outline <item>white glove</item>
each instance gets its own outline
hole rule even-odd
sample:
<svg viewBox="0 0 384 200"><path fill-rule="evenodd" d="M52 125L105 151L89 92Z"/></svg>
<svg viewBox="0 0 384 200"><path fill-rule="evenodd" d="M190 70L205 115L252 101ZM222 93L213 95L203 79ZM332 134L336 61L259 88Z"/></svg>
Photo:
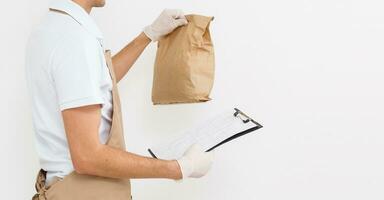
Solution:
<svg viewBox="0 0 384 200"><path fill-rule="evenodd" d="M155 21L150 25L144 28L144 32L152 41L156 41L160 39L161 37L166 35L170 33L176 28L183 25L187 24L188 22L183 13L181 10L169 9L165 9Z"/></svg>
<svg viewBox="0 0 384 200"><path fill-rule="evenodd" d="M194 144L186 151L182 157L178 160L177 161L180 167L182 174L182 178L184 179L188 177L193 178L199 178L203 176L208 172L211 167L213 159L213 152L204 152L204 150L199 146L200 145Z"/></svg>

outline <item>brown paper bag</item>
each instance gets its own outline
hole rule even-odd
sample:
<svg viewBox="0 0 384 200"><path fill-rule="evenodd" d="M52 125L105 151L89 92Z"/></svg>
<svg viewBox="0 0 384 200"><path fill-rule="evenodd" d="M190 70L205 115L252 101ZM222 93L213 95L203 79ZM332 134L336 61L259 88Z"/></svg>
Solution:
<svg viewBox="0 0 384 200"><path fill-rule="evenodd" d="M154 104L189 103L210 101L209 95L213 86L214 78L214 50L209 29L209 25L213 18L199 15L187 15L186 18L190 22L186 25L178 28L168 35L159 40L154 70L153 86L152 91L152 100Z"/></svg>

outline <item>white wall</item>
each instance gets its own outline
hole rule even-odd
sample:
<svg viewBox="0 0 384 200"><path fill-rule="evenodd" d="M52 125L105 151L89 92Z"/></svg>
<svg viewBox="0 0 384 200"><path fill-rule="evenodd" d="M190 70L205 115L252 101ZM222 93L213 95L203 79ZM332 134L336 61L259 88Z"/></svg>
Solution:
<svg viewBox="0 0 384 200"><path fill-rule="evenodd" d="M209 175L200 180L188 180L181 184L165 180L133 180L133 199L202 200L264 199L268 200L293 199L297 200L352 199L383 199L384 165L382 154L384 150L383 106L384 64L384 3L379 0L322 0L281 0L259 1L248 0L226 1L215 0L205 1L185 1L171 0L161 1L107 0L108 5L104 8L95 10L93 14L114 53L141 31L142 27L151 22L163 8L182 8L188 13L196 13L216 16L212 26L212 35L215 45L217 65L216 79L211 102L202 104L163 106L152 106L150 99L153 63L156 49L154 44L149 46L137 63L120 85L127 145L130 151L147 155L146 148L163 138L180 131L198 121L199 116L220 111L224 108L238 106L266 126L262 130L217 149L215 163ZM0 120L3 139L0 140L1 154L0 176L2 180L0 191L3 199L29 199L33 193L33 183L38 166L24 76L24 46L31 27L36 24L47 8L48 0L3 1L0 14L1 26L0 34L1 54L0 77L2 115Z"/></svg>

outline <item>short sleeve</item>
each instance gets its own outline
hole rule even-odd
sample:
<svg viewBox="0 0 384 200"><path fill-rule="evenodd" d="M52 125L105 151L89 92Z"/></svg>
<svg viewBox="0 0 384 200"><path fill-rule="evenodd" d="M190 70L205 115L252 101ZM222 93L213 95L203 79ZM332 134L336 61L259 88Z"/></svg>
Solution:
<svg viewBox="0 0 384 200"><path fill-rule="evenodd" d="M59 42L51 57L51 75L56 92L59 105L61 111L66 109L104 103L100 89L100 57L97 44L84 38L74 38L68 37Z"/></svg>

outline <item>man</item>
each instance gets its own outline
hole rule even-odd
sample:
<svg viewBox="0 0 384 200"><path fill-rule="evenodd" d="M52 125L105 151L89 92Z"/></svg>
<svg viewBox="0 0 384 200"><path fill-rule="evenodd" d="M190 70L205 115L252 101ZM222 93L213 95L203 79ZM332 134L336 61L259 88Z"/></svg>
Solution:
<svg viewBox="0 0 384 200"><path fill-rule="evenodd" d="M129 178L165 178L177 180L189 177L201 177L206 174L212 164L212 154L203 152L199 147L195 145L189 148L182 158L175 160L166 160L154 159L137 155L125 151L119 98L116 83L123 78L149 43L154 42L178 27L188 23L185 17L180 10L166 10L150 25L144 28L143 32L113 57L103 48L103 38L99 29L89 15L93 7L101 7L105 4L104 0L63 0L53 2L48 13L37 28L32 32L27 46L26 71L28 84L32 103L33 121L41 167L36 184L37 193L32 199L110 200L131 199Z"/></svg>

